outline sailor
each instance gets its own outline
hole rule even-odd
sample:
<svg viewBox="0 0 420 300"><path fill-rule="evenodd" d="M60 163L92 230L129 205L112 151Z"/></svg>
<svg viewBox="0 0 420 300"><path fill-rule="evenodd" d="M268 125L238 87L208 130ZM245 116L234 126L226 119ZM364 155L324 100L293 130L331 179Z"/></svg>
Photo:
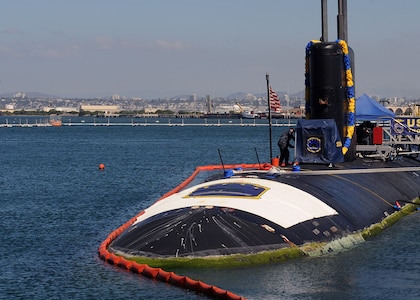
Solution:
<svg viewBox="0 0 420 300"><path fill-rule="evenodd" d="M367 145L373 144L372 143L372 138L373 124L369 121L365 121L359 126L361 127L359 132L360 136L360 144Z"/></svg>
<svg viewBox="0 0 420 300"><path fill-rule="evenodd" d="M290 129L283 132L278 141L278 145L280 149L280 156L279 163L281 167L287 166L285 165L287 164L292 164L290 163L289 163L289 159L290 153L288 148L295 148L293 147L295 146L290 144L291 140L295 140L294 134L294 130L295 129L291 128Z"/></svg>

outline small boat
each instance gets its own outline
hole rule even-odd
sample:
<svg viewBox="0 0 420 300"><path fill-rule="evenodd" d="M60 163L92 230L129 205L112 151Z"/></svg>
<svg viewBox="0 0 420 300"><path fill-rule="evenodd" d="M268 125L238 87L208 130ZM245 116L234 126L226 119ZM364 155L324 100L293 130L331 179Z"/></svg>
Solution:
<svg viewBox="0 0 420 300"><path fill-rule="evenodd" d="M237 102L235 104L239 109L239 113L241 118L250 119L252 119L259 118L259 114L253 111L254 110L250 111L246 110Z"/></svg>
<svg viewBox="0 0 420 300"><path fill-rule="evenodd" d="M51 119L49 122L50 125L55 126L62 126L62 121L59 119Z"/></svg>
<svg viewBox="0 0 420 300"><path fill-rule="evenodd" d="M271 117L274 119L284 119L286 118L286 114L283 112L277 112L273 111L275 112L271 112Z"/></svg>
<svg viewBox="0 0 420 300"><path fill-rule="evenodd" d="M255 111L242 111L241 113L241 117L247 119L252 119L259 118L259 114L254 112Z"/></svg>

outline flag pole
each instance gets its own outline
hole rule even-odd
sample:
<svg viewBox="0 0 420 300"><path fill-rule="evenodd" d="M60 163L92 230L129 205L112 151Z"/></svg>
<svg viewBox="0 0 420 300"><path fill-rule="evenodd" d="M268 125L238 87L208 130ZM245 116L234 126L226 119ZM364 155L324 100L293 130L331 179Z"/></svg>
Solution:
<svg viewBox="0 0 420 300"><path fill-rule="evenodd" d="M269 134L270 152L270 162L271 162L273 157L272 144L272 122L271 109L270 100L271 102L270 95L270 88L269 79L269 75L270 74L266 73L267 92L268 105L269 123Z"/></svg>

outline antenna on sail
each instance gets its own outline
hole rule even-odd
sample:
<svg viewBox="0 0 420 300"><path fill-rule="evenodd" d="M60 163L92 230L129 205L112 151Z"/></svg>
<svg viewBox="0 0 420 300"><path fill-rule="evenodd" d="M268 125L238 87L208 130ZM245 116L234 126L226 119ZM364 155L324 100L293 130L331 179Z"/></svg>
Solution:
<svg viewBox="0 0 420 300"><path fill-rule="evenodd" d="M338 0L338 5L337 26L337 33L338 37L337 38L345 41L348 42L347 21L347 0Z"/></svg>
<svg viewBox="0 0 420 300"><path fill-rule="evenodd" d="M337 25L337 38L348 42L348 38L347 9L347 0L338 0L338 4ZM320 39L323 42L328 42L328 17L327 0L321 0L321 7L322 29L322 35Z"/></svg>
<svg viewBox="0 0 420 300"><path fill-rule="evenodd" d="M323 42L328 41L328 23L327 4L327 0L321 0L321 4L322 26L322 35L320 39Z"/></svg>

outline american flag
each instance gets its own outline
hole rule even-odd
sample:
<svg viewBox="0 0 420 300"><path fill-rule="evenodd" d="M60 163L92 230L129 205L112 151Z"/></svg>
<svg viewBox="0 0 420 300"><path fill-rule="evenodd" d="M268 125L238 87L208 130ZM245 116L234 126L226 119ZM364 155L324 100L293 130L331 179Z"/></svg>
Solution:
<svg viewBox="0 0 420 300"><path fill-rule="evenodd" d="M270 97L269 101L270 105L270 109L275 112L281 112L282 110L280 105L280 101L277 94L272 89L270 85L269 90L269 97Z"/></svg>

